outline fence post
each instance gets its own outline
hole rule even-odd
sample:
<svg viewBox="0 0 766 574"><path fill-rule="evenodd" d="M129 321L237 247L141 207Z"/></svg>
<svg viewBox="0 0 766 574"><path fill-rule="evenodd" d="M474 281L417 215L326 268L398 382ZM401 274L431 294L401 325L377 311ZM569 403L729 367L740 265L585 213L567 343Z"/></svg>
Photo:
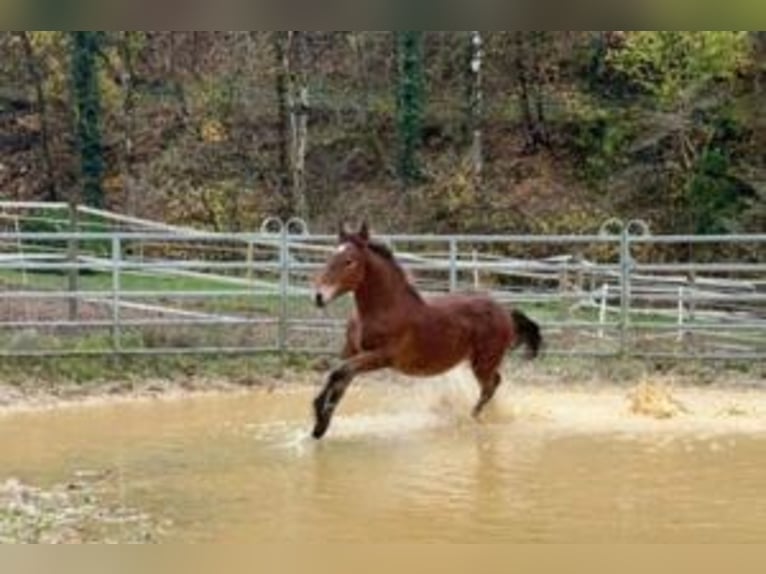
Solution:
<svg viewBox="0 0 766 574"><path fill-rule="evenodd" d="M598 338L603 340L604 336L604 325L606 321L606 317L608 298L608 294L609 286L607 283L603 283L601 290L601 299L599 309L599 321L600 327L598 333Z"/></svg>
<svg viewBox="0 0 766 574"><path fill-rule="evenodd" d="M475 248L472 252L473 274L474 290L476 291L480 290L480 280L478 264L478 252Z"/></svg>
<svg viewBox="0 0 766 574"><path fill-rule="evenodd" d="M684 323L685 303L685 289L683 285L678 288L677 323L678 327L677 336L677 341L681 343L684 339L684 331L683 327Z"/></svg>
<svg viewBox="0 0 766 574"><path fill-rule="evenodd" d="M72 234L67 243L67 261L71 266L68 272L68 289L71 295L68 301L68 315L69 321L76 321L78 316L78 296L79 268L75 265L78 261L78 243L76 237ZM78 231L78 207L75 201L69 202L69 232L75 235Z"/></svg>
<svg viewBox="0 0 766 574"><path fill-rule="evenodd" d="M568 315L567 311L568 307L567 300L568 302L568 290L569 278L568 263L565 261L558 275L559 297L560 304L557 307L556 313L558 321L565 321Z"/></svg>
<svg viewBox="0 0 766 574"><path fill-rule="evenodd" d="M453 292L457 291L457 255L458 257L457 248L457 242L454 238L449 240L449 291Z"/></svg>
<svg viewBox="0 0 766 574"><path fill-rule="evenodd" d="M687 298L688 318L687 323L694 323L696 320L696 302L697 298L696 277L696 272L692 270L689 275L688 282L688 289L686 290ZM684 342L685 340L686 349L695 352L695 348L697 343L697 338L694 330L689 330L685 332Z"/></svg>
<svg viewBox="0 0 766 574"><path fill-rule="evenodd" d="M280 234L279 257L280 278L279 281L279 295L280 299L279 308L278 331L278 348L281 357L284 358L287 350L288 304L289 272L289 255L288 232L286 225L281 227Z"/></svg>
<svg viewBox="0 0 766 574"><path fill-rule="evenodd" d="M121 272L121 264L122 260L121 251L121 240L119 236L113 236L111 248L112 284L112 348L113 352L118 353L121 347L120 306Z"/></svg>
<svg viewBox="0 0 766 574"><path fill-rule="evenodd" d="M246 266L247 264L246 273L246 278L248 281L252 281L253 277L254 247L254 242L250 238L247 243L246 252Z"/></svg>
<svg viewBox="0 0 766 574"><path fill-rule="evenodd" d="M624 357L627 353L630 301L630 274L631 270L630 249L630 234L627 224L621 229L620 242L620 278L621 296L620 319L620 355Z"/></svg>

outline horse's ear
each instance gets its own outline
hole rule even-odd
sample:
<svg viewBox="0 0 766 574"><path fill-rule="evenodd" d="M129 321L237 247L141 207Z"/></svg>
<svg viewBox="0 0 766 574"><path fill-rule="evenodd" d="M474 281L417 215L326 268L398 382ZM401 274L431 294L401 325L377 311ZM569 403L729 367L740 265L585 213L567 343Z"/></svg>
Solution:
<svg viewBox="0 0 766 574"><path fill-rule="evenodd" d="M368 222L364 220L361 225L358 233L358 237L365 242L369 241L370 237L369 227Z"/></svg>
<svg viewBox="0 0 766 574"><path fill-rule="evenodd" d="M338 238L340 243L346 242L349 238L350 235L346 228L345 223L339 221L338 226Z"/></svg>

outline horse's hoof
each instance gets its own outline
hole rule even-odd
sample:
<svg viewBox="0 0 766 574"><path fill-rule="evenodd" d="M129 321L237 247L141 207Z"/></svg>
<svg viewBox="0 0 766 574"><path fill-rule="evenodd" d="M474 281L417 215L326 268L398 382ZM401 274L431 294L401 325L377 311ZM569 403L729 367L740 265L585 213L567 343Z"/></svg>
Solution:
<svg viewBox="0 0 766 574"><path fill-rule="evenodd" d="M329 427L329 421L325 422L321 421L317 422L312 432L312 437L316 440L320 440L326 433Z"/></svg>

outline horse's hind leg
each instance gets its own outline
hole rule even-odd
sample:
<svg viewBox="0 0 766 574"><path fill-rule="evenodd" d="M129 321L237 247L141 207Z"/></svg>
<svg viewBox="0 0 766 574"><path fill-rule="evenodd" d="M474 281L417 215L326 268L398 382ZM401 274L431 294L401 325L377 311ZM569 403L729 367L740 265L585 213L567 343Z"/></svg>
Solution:
<svg viewBox="0 0 766 574"><path fill-rule="evenodd" d="M503 357L503 350L499 349L496 353L493 349L482 348L479 352L475 354L471 361L471 368L480 386L480 397L472 412L474 418L478 418L486 405L493 397L502 380L499 370Z"/></svg>
<svg viewBox="0 0 766 574"><path fill-rule="evenodd" d="M500 370L511 336L510 325L504 326L502 321L507 322L507 316L504 312L496 315L494 322L490 324L478 334L470 358L472 370L480 386L480 397L472 412L474 418L478 418L485 407L492 399L502 380ZM498 318L503 320L497 325Z"/></svg>
<svg viewBox="0 0 766 574"><path fill-rule="evenodd" d="M486 405L493 397L502 380L500 373L496 371L490 376L479 380L479 382L481 389L480 397L472 412L473 418L478 418Z"/></svg>

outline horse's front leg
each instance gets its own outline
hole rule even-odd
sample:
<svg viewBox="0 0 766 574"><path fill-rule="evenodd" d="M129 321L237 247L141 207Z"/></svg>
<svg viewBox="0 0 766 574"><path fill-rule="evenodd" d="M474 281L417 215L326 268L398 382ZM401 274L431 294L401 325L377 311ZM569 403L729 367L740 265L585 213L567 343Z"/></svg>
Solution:
<svg viewBox="0 0 766 574"><path fill-rule="evenodd" d="M331 372L323 389L313 402L316 421L312 434L315 439L321 439L328 430L334 412L354 377L362 373L378 370L390 366L391 362L387 353L382 351L361 352L352 357Z"/></svg>

